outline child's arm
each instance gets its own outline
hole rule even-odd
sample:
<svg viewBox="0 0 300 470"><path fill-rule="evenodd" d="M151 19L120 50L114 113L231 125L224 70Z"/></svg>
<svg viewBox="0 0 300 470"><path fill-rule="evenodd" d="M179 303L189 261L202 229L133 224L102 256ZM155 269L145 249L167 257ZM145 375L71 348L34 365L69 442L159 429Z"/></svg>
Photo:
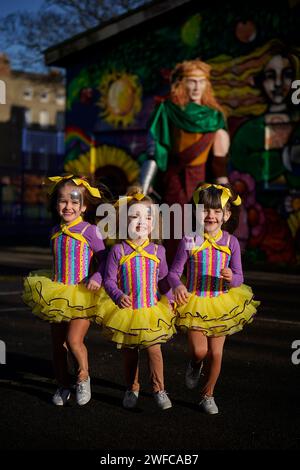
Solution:
<svg viewBox="0 0 300 470"><path fill-rule="evenodd" d="M96 225L91 225L85 230L84 236L88 242L90 247L92 250L97 260L97 268L95 272L90 276L87 283L87 287L92 285L96 290L101 286L105 270L105 268L107 253L102 237L101 233Z"/></svg>
<svg viewBox="0 0 300 470"><path fill-rule="evenodd" d="M159 268L158 283L158 287L159 291L162 295L166 295L171 302L173 299L171 288L168 281L168 267L166 259L166 255L165 248L161 245L159 245L157 251L157 255L160 260Z"/></svg>
<svg viewBox="0 0 300 470"><path fill-rule="evenodd" d="M186 262L188 257L188 253L186 247L186 240L184 237L180 242L177 249L176 255L169 271L168 278L169 285L171 286L173 290L177 287L181 285L182 285L181 278L184 268Z"/></svg>
<svg viewBox="0 0 300 470"><path fill-rule="evenodd" d="M170 288L167 277L168 275L168 266L166 260L166 254L165 249L162 245L158 245L157 255L160 260L159 268L158 281L158 286L161 293L163 294L170 290Z"/></svg>
<svg viewBox="0 0 300 470"><path fill-rule="evenodd" d="M125 294L122 290L118 288L117 282L117 278L119 265L119 261L121 256L118 245L115 245L111 250L109 254L108 254L104 278L104 285L105 289L108 294L112 299L116 305L120 305L120 303Z"/></svg>
<svg viewBox="0 0 300 470"><path fill-rule="evenodd" d="M231 234L230 244L229 242L229 247L231 251L231 257L229 265L229 267L232 272L232 278L230 282L230 287L237 287L241 285L244 281L243 270L242 272L241 252L239 243L236 237L232 235Z"/></svg>
<svg viewBox="0 0 300 470"><path fill-rule="evenodd" d="M178 305L182 305L186 303L188 299L189 295L185 285L180 281L184 268L184 267L188 257L188 252L186 244L187 242L186 238L183 238L180 242L177 249L176 255L172 264L168 277L168 281L173 290L175 300Z"/></svg>

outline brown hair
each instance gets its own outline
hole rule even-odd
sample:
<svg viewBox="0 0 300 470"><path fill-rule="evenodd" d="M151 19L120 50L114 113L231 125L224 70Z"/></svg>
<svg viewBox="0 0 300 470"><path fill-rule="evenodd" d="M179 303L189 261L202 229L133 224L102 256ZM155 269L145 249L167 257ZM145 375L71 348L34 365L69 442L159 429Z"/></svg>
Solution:
<svg viewBox="0 0 300 470"><path fill-rule="evenodd" d="M231 216L227 222L223 223L222 230L225 230L232 234L236 229L238 225L240 212L240 207L232 203L237 197L238 195L230 184L223 184L221 185L229 189L232 195L227 202L224 208L222 208L221 200L222 190L212 186L202 190L199 193L199 197L198 204L203 204L205 208L218 209L222 209L224 213L225 208L231 212ZM196 187L195 191L203 185L203 182ZM195 208L195 204L193 200L194 209Z"/></svg>
<svg viewBox="0 0 300 470"><path fill-rule="evenodd" d="M202 71L205 76L207 80L207 84L202 97L202 102L201 104L222 112L224 115L224 110L215 98L211 83L209 78L210 74L211 67L207 64L198 59L193 60L185 61L176 65L171 75L171 101L176 104L180 106L185 106L189 102L189 98L186 90L185 83L185 79L186 75L196 72Z"/></svg>
<svg viewBox="0 0 300 470"><path fill-rule="evenodd" d="M82 215L83 219L88 222L92 224L96 224L96 212L98 205L107 202L112 199L109 191L107 187L102 184L99 184L96 186L99 190L101 195L101 199L92 196L86 188L82 185L76 185L73 180L78 178L82 180L86 181L90 184L88 178L81 176L77 176L73 175L71 178L64 179L57 184L52 192L48 197L48 207L50 212L51 212L54 223L60 223L60 218L57 211L57 203L59 192L63 187L67 185L72 186L80 191L82 195L83 199L83 203L86 207L86 211Z"/></svg>

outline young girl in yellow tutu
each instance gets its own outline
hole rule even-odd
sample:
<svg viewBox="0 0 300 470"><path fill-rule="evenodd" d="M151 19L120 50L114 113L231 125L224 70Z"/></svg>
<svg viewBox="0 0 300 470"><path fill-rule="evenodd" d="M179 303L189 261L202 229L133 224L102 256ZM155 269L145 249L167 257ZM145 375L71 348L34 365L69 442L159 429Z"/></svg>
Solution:
<svg viewBox="0 0 300 470"><path fill-rule="evenodd" d="M151 382L155 400L161 409L166 409L172 406L171 402L165 390L161 346L172 337L175 331L175 317L170 303L167 297L159 294L167 294L170 289L167 280L168 269L165 256L165 249L160 245L153 242L150 238L154 222L153 202L150 197L137 192L134 187L131 192L117 202L118 221L127 220L125 229L124 240L114 246L109 253L107 261L104 282L105 289L110 298L102 304L103 315L102 323L104 334L121 349L124 361L125 377L127 388L122 404L126 408L134 408L137 404L140 386L139 381L139 353L142 348L147 350Z"/></svg>
<svg viewBox="0 0 300 470"><path fill-rule="evenodd" d="M193 194L194 210L201 203L203 210L197 210L197 218L204 233L192 237L186 236L180 243L168 277L169 283L172 287L177 306L177 315L176 326L180 329L187 332L191 359L188 365L185 376L186 386L190 389L196 388L199 381L203 364L204 383L201 392L200 406L206 413L215 414L219 412L213 396L215 386L220 373L222 360L223 348L226 336L240 331L246 323L251 323L259 302L254 301L251 288L243 284L243 276L239 243L237 238L224 229L229 225L229 221L237 223L239 207L241 203L240 197L235 195L229 185L201 184ZM180 279L186 264L187 270L187 277L185 286ZM235 228L232 223L231 230Z"/></svg>
<svg viewBox="0 0 300 470"><path fill-rule="evenodd" d="M92 222L95 218L96 207L101 203L101 195L99 189L91 186L86 179L72 176L62 177L50 177L49 195L50 209L54 218L59 224L52 229L51 240L53 259L53 272L43 272L39 271L30 273L24 282L23 300L32 310L35 315L51 324L54 367L58 388L52 399L54 405L63 406L70 399L70 379L68 371L67 353L69 349L78 366L76 389L76 400L79 405L84 405L90 400L91 396L87 349L84 342L91 320L99 316L100 290L105 267L105 247L100 233L95 225L83 220L83 216Z"/></svg>

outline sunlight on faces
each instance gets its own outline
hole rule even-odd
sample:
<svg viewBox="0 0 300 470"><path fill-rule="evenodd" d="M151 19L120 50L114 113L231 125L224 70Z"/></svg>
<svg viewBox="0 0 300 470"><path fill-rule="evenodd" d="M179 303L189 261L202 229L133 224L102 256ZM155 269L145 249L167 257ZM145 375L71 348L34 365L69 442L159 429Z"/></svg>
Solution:
<svg viewBox="0 0 300 470"><path fill-rule="evenodd" d="M86 211L86 207L83 203L83 196L81 191L79 187L75 187L69 184L65 184L58 192L57 205L57 211L63 222L67 224L71 223L83 213Z"/></svg>
<svg viewBox="0 0 300 470"><path fill-rule="evenodd" d="M217 235L218 232L221 228L224 223L228 221L231 215L231 211L226 207L224 209L220 208L216 208L216 209L204 207L202 207L197 213L197 217L201 218L198 222L204 226L204 232L213 237Z"/></svg>
<svg viewBox="0 0 300 470"><path fill-rule="evenodd" d="M190 101L193 102L200 104L202 99L203 94L205 90L207 82L205 75L201 75L197 74L193 75L192 74L189 76L184 78L186 90Z"/></svg>
<svg viewBox="0 0 300 470"><path fill-rule="evenodd" d="M132 204L128 210L128 238L134 240L144 240L148 238L152 231L154 226L155 219L155 215L152 206L153 205L148 202Z"/></svg>

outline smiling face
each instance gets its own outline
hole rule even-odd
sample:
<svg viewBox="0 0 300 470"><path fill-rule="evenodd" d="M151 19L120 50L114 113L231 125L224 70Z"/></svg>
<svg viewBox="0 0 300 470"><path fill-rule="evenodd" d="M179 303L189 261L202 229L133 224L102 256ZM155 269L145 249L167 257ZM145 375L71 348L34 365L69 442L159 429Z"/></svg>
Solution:
<svg viewBox="0 0 300 470"><path fill-rule="evenodd" d="M134 240L144 240L148 238L153 228L154 222L154 217L149 202L142 202L131 205L128 210L128 235L129 239Z"/></svg>
<svg viewBox="0 0 300 470"><path fill-rule="evenodd" d="M191 74L190 76L184 78L184 81L187 94L190 102L195 102L193 103L201 104L202 97L204 92L206 88L207 80L204 74L203 75L199 74L195 75Z"/></svg>
<svg viewBox="0 0 300 470"><path fill-rule="evenodd" d="M69 224L81 215L86 209L86 205L83 204L83 197L79 187L71 184L66 184L60 188L58 192L57 203L57 211L63 223Z"/></svg>
<svg viewBox="0 0 300 470"><path fill-rule="evenodd" d="M221 228L223 224L229 220L231 213L225 206L224 210L221 208L210 208L204 207L203 211L201 211L202 217L202 221L204 228L204 232L210 236L215 237Z"/></svg>

